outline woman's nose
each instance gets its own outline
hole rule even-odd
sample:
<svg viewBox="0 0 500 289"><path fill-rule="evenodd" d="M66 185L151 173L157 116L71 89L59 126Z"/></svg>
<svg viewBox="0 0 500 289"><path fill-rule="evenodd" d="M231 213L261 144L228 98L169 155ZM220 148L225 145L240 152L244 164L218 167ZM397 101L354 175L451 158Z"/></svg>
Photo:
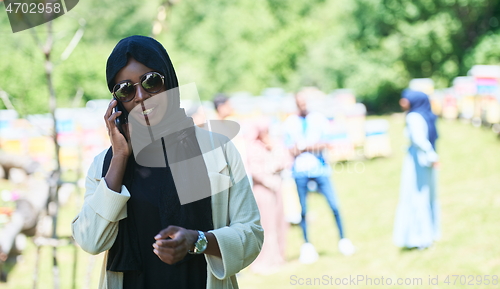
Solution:
<svg viewBox="0 0 500 289"><path fill-rule="evenodd" d="M141 85L137 85L136 88L136 95L134 99L137 102L142 102L152 96L146 91L145 90Z"/></svg>

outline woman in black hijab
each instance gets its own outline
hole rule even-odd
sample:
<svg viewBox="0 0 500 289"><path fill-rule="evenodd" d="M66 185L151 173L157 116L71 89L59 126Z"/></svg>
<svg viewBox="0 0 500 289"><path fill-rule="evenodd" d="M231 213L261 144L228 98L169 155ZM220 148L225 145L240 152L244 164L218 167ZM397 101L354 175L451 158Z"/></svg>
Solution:
<svg viewBox="0 0 500 289"><path fill-rule="evenodd" d="M82 248L91 254L106 251L105 269L101 276L100 288L237 288L235 274L254 260L261 248L263 237L258 211L240 158L234 146L226 137L197 128L180 107L177 77L169 57L162 45L152 38L141 36L133 36L120 40L108 59L106 70L108 87L114 98L104 116L111 142L111 148L97 156L90 169L87 177L85 202L80 213L73 222L73 235ZM115 123L119 118L123 126L121 132Z"/></svg>

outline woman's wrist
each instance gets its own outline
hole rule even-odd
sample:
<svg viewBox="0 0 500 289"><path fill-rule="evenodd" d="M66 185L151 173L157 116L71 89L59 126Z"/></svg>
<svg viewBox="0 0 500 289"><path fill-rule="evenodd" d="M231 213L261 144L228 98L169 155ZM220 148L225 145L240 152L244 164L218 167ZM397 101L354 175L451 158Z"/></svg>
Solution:
<svg viewBox="0 0 500 289"><path fill-rule="evenodd" d="M207 249L206 249L204 253L208 255L211 255L216 256L220 258L222 258L222 256L219 245L217 239L213 233L211 232L206 232L205 235L207 239L208 243Z"/></svg>
<svg viewBox="0 0 500 289"><path fill-rule="evenodd" d="M195 244L197 242L198 238L198 231L194 230L188 230L188 239L189 251L193 252L192 251L194 250Z"/></svg>
<svg viewBox="0 0 500 289"><path fill-rule="evenodd" d="M110 165L107 173L106 174L105 179L109 189L119 193L121 192L121 189L123 178L127 164L128 158L118 154L119 155L114 155L111 159Z"/></svg>
<svg viewBox="0 0 500 289"><path fill-rule="evenodd" d="M121 161L127 162L125 161L127 161L129 156L125 153L115 152L113 150L112 162L113 160L118 161L122 162Z"/></svg>
<svg viewBox="0 0 500 289"><path fill-rule="evenodd" d="M112 168L118 172L124 172L129 158L123 155L113 155L112 159L111 157L110 168Z"/></svg>
<svg viewBox="0 0 500 289"><path fill-rule="evenodd" d="M221 257L221 254L219 246L217 240L215 236L212 232L204 232L204 234L208 242L206 250L202 253L219 257ZM187 251L194 251L195 245L195 244L198 240L198 235L199 235L197 230L187 230L188 232L188 238L189 250Z"/></svg>

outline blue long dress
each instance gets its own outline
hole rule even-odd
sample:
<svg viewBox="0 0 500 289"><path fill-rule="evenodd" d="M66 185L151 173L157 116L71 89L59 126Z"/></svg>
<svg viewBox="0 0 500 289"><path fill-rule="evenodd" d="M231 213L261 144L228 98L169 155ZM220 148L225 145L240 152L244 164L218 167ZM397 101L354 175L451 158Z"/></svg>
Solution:
<svg viewBox="0 0 500 289"><path fill-rule="evenodd" d="M406 115L406 131L410 141L410 146L407 154L404 160L401 179L399 204L397 208L393 238L396 245L400 247L411 248L424 248L428 247L436 240L440 237L439 212L439 205L437 197L436 184L437 173L432 164L438 160L438 156L428 138L428 128L425 120L419 113L411 112Z"/></svg>

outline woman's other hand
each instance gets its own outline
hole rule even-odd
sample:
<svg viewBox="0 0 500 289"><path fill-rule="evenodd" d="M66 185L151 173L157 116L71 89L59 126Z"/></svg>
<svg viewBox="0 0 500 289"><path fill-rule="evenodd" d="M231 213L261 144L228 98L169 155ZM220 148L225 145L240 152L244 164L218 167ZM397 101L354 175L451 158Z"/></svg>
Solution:
<svg viewBox="0 0 500 289"><path fill-rule="evenodd" d="M126 135L127 135L127 139L122 135L116 126L115 121L122 113L121 111L114 112L113 109L117 106L117 102L114 98L110 103L106 111L104 118L110 139L112 147L113 152L113 156L121 156L127 158L132 152L130 144L131 143L126 140L130 139L129 134L128 125L123 124L122 127Z"/></svg>
<svg viewBox="0 0 500 289"><path fill-rule="evenodd" d="M156 241L153 245L154 250L153 251L162 261L168 264L174 264L184 258L188 251L193 249L194 245L198 238L198 232L193 230L189 230L181 227L171 225L165 229L155 236Z"/></svg>

